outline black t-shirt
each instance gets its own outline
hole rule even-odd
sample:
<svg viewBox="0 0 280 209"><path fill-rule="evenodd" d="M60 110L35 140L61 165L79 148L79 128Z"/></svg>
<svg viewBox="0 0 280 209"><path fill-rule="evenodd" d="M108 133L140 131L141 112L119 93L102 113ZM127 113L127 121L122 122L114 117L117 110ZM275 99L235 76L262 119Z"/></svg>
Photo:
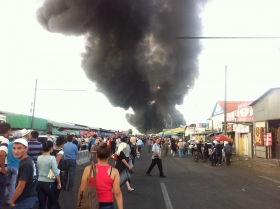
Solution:
<svg viewBox="0 0 280 209"><path fill-rule="evenodd" d="M201 152L202 151L201 147L202 149L202 144L198 143L197 146L197 151Z"/></svg>
<svg viewBox="0 0 280 209"><path fill-rule="evenodd" d="M136 152L137 144L133 145L133 144L130 145L131 151L131 155L135 156L136 154Z"/></svg>
<svg viewBox="0 0 280 209"><path fill-rule="evenodd" d="M118 161L123 161L121 160L126 159L126 157L123 151L122 150L118 156Z"/></svg>
<svg viewBox="0 0 280 209"><path fill-rule="evenodd" d="M221 144L217 144L216 146L217 154L221 154L222 153L223 145Z"/></svg>
<svg viewBox="0 0 280 209"><path fill-rule="evenodd" d="M34 163L30 157L28 157L20 161L19 165L17 178L16 181L16 187L21 179L22 180L26 181L26 183L22 193L17 199L15 202L16 203L21 201L29 197L36 196L36 184L37 180L34 174Z"/></svg>

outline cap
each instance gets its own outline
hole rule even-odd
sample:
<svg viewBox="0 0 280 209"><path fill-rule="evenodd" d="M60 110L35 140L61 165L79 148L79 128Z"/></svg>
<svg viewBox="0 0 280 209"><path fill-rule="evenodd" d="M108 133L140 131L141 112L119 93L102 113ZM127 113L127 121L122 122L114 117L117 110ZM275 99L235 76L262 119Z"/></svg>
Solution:
<svg viewBox="0 0 280 209"><path fill-rule="evenodd" d="M52 134L52 131L46 131L46 134Z"/></svg>
<svg viewBox="0 0 280 209"><path fill-rule="evenodd" d="M22 136L24 136L30 133L31 131L32 130L23 129L19 132L21 132Z"/></svg>
<svg viewBox="0 0 280 209"><path fill-rule="evenodd" d="M19 143L25 146L26 147L28 147L28 141L27 143L26 139L20 138L18 139L17 139L13 142L15 143Z"/></svg>
<svg viewBox="0 0 280 209"><path fill-rule="evenodd" d="M13 133L13 138L18 139L16 138L21 138L22 136L21 132L19 131L17 131Z"/></svg>

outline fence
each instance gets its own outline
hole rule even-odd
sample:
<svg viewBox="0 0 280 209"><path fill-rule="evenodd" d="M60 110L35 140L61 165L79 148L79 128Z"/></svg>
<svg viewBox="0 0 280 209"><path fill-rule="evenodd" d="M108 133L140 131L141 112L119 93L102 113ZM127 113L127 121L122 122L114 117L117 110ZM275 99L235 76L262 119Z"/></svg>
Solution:
<svg viewBox="0 0 280 209"><path fill-rule="evenodd" d="M89 156L89 151L87 150L82 150L84 151L79 151L76 157L76 163L77 165L81 165L89 162L90 161Z"/></svg>

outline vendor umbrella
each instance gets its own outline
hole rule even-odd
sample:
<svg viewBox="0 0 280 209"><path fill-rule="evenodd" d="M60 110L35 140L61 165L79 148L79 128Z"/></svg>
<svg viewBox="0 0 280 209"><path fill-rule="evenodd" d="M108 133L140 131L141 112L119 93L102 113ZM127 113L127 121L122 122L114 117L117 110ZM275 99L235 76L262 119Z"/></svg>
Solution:
<svg viewBox="0 0 280 209"><path fill-rule="evenodd" d="M89 135L93 136L95 133L96 132L91 131L86 134Z"/></svg>
<svg viewBox="0 0 280 209"><path fill-rule="evenodd" d="M215 136L211 138L212 140L221 141L228 141L229 140L226 136L222 135L218 135L216 136Z"/></svg>

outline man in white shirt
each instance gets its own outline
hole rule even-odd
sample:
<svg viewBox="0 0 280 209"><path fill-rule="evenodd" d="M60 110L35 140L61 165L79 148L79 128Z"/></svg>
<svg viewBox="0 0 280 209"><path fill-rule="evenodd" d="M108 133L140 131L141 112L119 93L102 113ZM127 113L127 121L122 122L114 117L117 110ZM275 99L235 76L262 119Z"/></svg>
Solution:
<svg viewBox="0 0 280 209"><path fill-rule="evenodd" d="M162 178L166 178L166 176L164 176L162 168L162 162L161 149L160 144L159 146L161 140L160 138L156 138L155 143L152 148L152 162L149 168L146 173L149 177L150 176L152 175L150 174L154 166L157 165L160 173L160 177Z"/></svg>

